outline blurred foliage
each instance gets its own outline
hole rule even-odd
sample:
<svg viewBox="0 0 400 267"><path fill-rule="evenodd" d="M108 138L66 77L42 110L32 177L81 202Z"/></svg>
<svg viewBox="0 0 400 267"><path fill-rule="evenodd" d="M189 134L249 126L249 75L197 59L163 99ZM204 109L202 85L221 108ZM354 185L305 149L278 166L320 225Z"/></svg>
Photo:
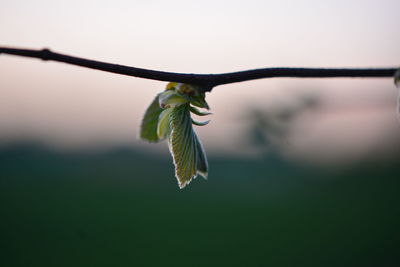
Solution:
<svg viewBox="0 0 400 267"><path fill-rule="evenodd" d="M399 249L400 237L400 194L399 163L387 163L371 164L343 172L330 169L312 170L290 165L275 156L255 159L220 157L211 156L212 174L207 182L197 178L191 187L179 190L174 180L170 161L143 151L122 149L101 153L57 153L39 145L2 146L0 155L0 266L236 266L398 266L400 259Z"/></svg>
<svg viewBox="0 0 400 267"><path fill-rule="evenodd" d="M242 121L247 129L245 135L242 139L247 140L249 145L257 149L258 151L279 157L282 147L287 141L287 139L292 129L293 124L296 119L305 112L312 110L314 111L319 108L319 99L314 95L305 95L295 99L298 100L290 105L281 105L267 109L260 107L254 106L248 109Z"/></svg>

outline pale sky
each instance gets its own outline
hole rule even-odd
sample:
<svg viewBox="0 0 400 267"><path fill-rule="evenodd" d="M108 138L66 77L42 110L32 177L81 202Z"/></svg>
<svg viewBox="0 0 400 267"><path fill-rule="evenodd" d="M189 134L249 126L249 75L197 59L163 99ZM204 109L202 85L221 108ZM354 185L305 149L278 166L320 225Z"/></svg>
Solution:
<svg viewBox="0 0 400 267"><path fill-rule="evenodd" d="M400 51L399 18L400 0L265 1L124 1L36 1L0 0L0 45L33 48L48 48L63 53L115 63L160 70L193 73L217 73L255 68L288 66L297 67L391 67L400 65ZM150 150L156 146L136 140L139 122L144 110L156 93L164 89L166 83L121 76L59 63L0 55L0 143L28 139L36 139L58 147L83 148L90 146L138 145ZM238 143L243 127L242 116L249 107L269 108L290 103L305 94L316 94L323 104L318 114L307 114L297 121L286 152L289 158L318 153L318 158L339 159L356 158L376 150L380 153L399 144L400 130L395 111L397 93L391 79L266 79L218 87L206 97L214 113L210 125L197 130L208 152L244 152ZM162 144L159 148L166 151L166 145Z"/></svg>

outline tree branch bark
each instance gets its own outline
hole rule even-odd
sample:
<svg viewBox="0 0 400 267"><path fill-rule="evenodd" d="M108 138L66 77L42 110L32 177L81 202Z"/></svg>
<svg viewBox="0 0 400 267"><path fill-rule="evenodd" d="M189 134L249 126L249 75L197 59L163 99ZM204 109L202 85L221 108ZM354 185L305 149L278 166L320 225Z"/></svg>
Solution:
<svg viewBox="0 0 400 267"><path fill-rule="evenodd" d="M394 77L397 68L268 68L248 70L236 72L217 74L191 74L168 72L145 69L108 63L71 56L53 52L48 49L36 50L4 47L0 47L0 54L7 54L35 58L41 59L46 61L50 60L108 72L142 78L162 81L186 83L200 86L205 91L211 91L213 87L220 85L265 78L283 77L306 78L321 78L344 77L364 77L368 78L385 77Z"/></svg>

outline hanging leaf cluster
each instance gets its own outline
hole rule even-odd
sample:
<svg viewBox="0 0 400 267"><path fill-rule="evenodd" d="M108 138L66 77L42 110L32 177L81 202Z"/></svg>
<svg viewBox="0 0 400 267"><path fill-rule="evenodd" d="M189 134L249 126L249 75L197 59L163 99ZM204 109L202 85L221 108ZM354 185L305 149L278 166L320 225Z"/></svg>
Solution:
<svg viewBox="0 0 400 267"><path fill-rule="evenodd" d="M201 108L210 109L205 99L205 94L199 90L196 86L186 84L171 82L167 86L165 91L157 95L146 111L141 123L139 138L151 142L158 142L167 139L169 149L172 156L175 169L175 175L178 181L179 187L183 188L199 175L207 179L208 171L208 164L206 155L203 147L192 125L204 126L210 121L202 122L195 121L191 117L191 113L200 116L210 115L211 113L202 111L197 108Z"/></svg>

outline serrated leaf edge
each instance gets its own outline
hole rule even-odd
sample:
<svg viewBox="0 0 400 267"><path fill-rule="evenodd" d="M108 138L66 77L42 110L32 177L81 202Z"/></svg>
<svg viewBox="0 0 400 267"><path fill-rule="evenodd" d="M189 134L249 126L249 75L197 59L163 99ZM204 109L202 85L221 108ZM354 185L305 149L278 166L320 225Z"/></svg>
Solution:
<svg viewBox="0 0 400 267"><path fill-rule="evenodd" d="M186 187L192 180L196 179L199 174L206 180L208 176L208 165L207 159L204 148L193 127L192 124L188 124L188 127L190 127L193 134L193 137L191 141L196 148L193 155L194 159L193 160L194 165L195 163L194 173L189 179L184 181L183 177L179 177L178 172L178 168L179 168L176 156L173 150L173 140L172 140L174 133L175 129L172 125L172 118L171 121L171 132L168 138L168 145L169 151L173 159L173 163L175 168L175 176L177 180L179 188L182 189ZM203 155L207 171L207 172L199 171L198 161L198 157L200 152ZM191 121L190 113L188 108L187 112L189 113L187 115ZM186 151L185 146L181 150Z"/></svg>

